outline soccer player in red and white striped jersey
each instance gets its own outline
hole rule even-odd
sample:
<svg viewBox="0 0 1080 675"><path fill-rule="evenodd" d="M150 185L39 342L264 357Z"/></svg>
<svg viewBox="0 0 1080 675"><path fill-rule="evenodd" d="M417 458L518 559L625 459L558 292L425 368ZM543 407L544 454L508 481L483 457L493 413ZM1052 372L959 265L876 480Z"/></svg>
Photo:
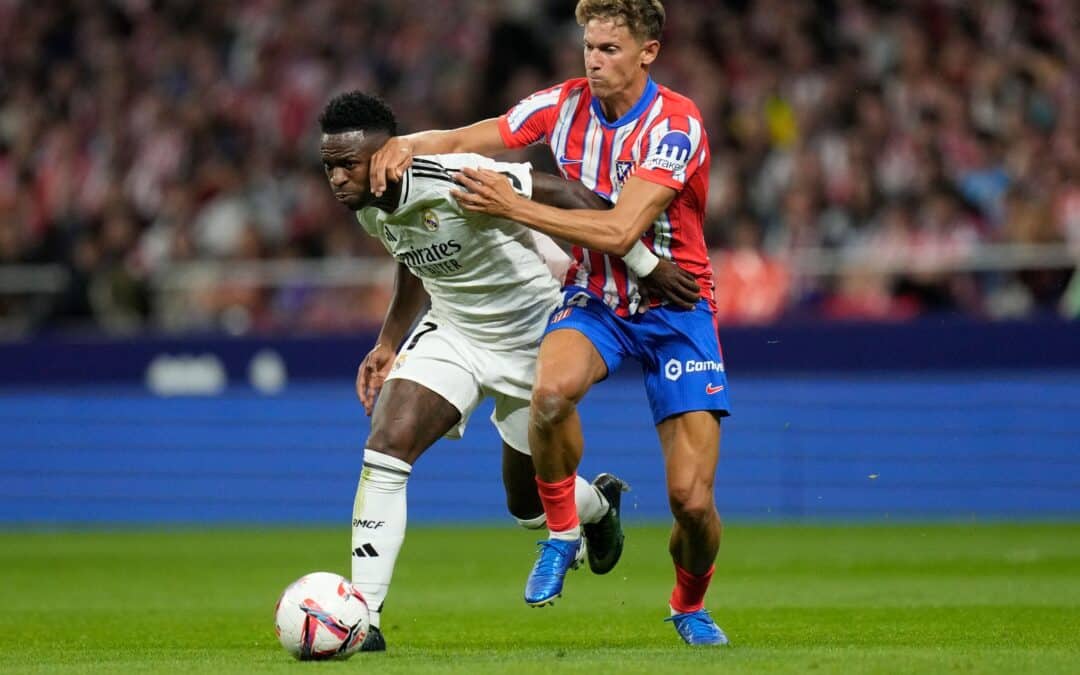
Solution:
<svg viewBox="0 0 1080 675"><path fill-rule="evenodd" d="M574 262L566 277L563 305L553 314L540 349L531 403L529 441L550 534L526 583L525 601L534 607L548 604L561 594L566 572L577 565L587 541L590 567L608 569L622 548L621 530L615 539L617 550L595 551L597 541L608 547L613 539L603 526L581 527L573 510L573 487L584 444L576 405L593 384L609 376L627 356L641 362L649 401L664 455L668 491L675 522L669 548L675 567L675 586L669 603L677 633L691 645L723 645L728 640L703 607L722 531L712 492L719 453L720 418L728 414L726 375L716 331L712 275L704 244L703 227L710 155L700 113L689 99L653 82L648 69L658 55L665 12L659 0L579 0L575 16L584 29L585 76L533 94L504 115L455 130L424 132L390 140L371 160L371 187L379 195L387 179L397 180L415 154L474 152L486 154L539 142L548 143L564 176L577 180L615 204L607 211L557 209L521 199L501 175L464 169L456 197L463 208L508 218L574 245ZM702 294L691 311L663 304L643 308L638 279L648 273L661 257L694 274Z"/></svg>
<svg viewBox="0 0 1080 675"><path fill-rule="evenodd" d="M499 131L506 148L517 148L546 140L564 177L578 181L615 204L630 177L671 188L676 194L642 238L658 256L671 260L696 276L705 298L712 299L712 273L703 236L703 208L707 197L710 151L699 111L691 100L646 78L644 90L632 107L612 122L603 113L601 99L591 94L589 78L576 78L537 93L520 102L498 120ZM604 300L620 317L635 315L640 299L636 282L621 258L596 250L574 247L575 263L569 273L565 284L586 287Z"/></svg>

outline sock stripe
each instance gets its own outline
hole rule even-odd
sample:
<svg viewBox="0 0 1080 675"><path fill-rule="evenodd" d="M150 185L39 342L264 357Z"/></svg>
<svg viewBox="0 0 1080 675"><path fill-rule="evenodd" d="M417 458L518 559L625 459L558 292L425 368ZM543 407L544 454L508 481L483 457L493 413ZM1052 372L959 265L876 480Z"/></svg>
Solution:
<svg viewBox="0 0 1080 675"><path fill-rule="evenodd" d="M397 468L374 463L366 460L363 464L363 468L368 468L382 470L397 475L406 477L410 476L410 472Z"/></svg>

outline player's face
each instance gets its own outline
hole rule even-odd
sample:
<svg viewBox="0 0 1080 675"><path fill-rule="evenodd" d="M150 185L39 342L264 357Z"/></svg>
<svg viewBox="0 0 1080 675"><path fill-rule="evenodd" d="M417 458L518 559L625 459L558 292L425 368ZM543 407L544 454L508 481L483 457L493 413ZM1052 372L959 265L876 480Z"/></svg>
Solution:
<svg viewBox="0 0 1080 675"><path fill-rule="evenodd" d="M600 99L616 96L642 83L648 75L645 67L654 60L659 48L659 42L655 40L640 41L633 36L626 25L610 19L591 19L584 28L584 55L586 74L592 95Z"/></svg>
<svg viewBox="0 0 1080 675"><path fill-rule="evenodd" d="M375 197L370 193L369 168L370 160L375 151L385 143L389 136L383 132L348 131L343 133L322 135L321 156L323 167L335 197L351 210L359 210L373 201Z"/></svg>

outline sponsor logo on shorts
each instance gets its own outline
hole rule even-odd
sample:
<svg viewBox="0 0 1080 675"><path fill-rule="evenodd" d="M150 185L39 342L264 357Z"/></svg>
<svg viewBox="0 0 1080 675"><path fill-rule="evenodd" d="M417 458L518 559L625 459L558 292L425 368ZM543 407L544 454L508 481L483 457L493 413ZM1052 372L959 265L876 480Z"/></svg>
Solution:
<svg viewBox="0 0 1080 675"><path fill-rule="evenodd" d="M705 391L707 395L713 395L719 393L724 390L724 385L713 385L711 382L706 385Z"/></svg>
<svg viewBox="0 0 1080 675"><path fill-rule="evenodd" d="M664 374L667 379L672 381L676 381L685 373L708 372L724 372L724 363L716 361L704 361L692 360L682 361L672 358L664 365Z"/></svg>
<svg viewBox="0 0 1080 675"><path fill-rule="evenodd" d="M673 358L668 361L665 365L664 370L665 377L669 380L674 381L678 380L683 375L683 367L681 362Z"/></svg>

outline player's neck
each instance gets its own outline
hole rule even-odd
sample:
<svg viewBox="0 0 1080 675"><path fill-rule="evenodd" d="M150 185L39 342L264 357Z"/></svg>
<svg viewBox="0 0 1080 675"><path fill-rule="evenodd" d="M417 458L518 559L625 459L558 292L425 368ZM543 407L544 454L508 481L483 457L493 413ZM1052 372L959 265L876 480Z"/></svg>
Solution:
<svg viewBox="0 0 1080 675"><path fill-rule="evenodd" d="M394 212L399 207L402 187L401 182L393 182L387 181L387 188L382 195L374 199L369 205L390 213Z"/></svg>
<svg viewBox="0 0 1080 675"><path fill-rule="evenodd" d="M636 105L644 93L648 82L647 75L626 88L609 96L599 99L601 109L607 122L614 122L620 119Z"/></svg>

